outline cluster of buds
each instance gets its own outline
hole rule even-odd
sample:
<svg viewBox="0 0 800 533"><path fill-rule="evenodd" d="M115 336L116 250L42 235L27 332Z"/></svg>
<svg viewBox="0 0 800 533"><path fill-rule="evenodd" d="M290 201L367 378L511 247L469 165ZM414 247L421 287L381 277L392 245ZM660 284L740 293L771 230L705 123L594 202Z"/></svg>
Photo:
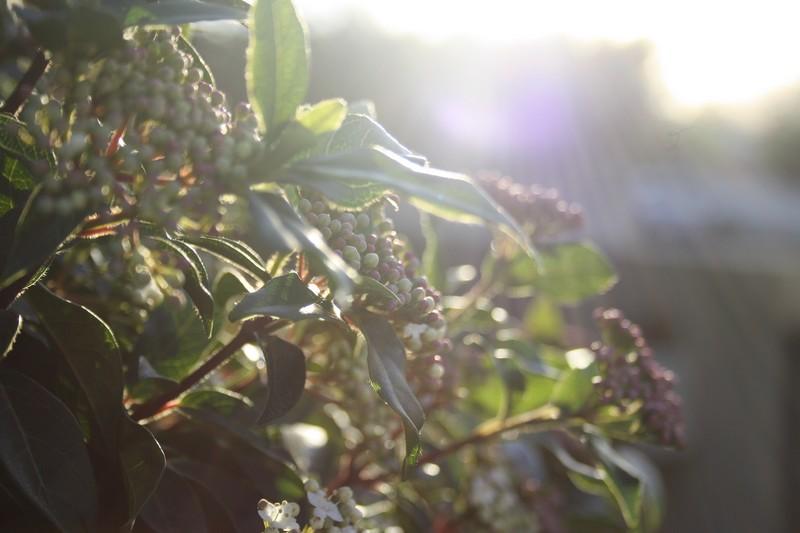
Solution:
<svg viewBox="0 0 800 533"><path fill-rule="evenodd" d="M540 531L540 525L536 515L530 512L520 497L517 484L511 475L506 465L502 462L494 462L490 464L481 465L471 478L468 496L470 505L475 508L481 523L480 531L504 532L509 531Z"/></svg>
<svg viewBox="0 0 800 533"><path fill-rule="evenodd" d="M240 104L232 114L225 105L225 96L203 80L204 72L193 64L193 56L181 49L178 29L171 31L137 31L120 47L99 60L53 57L53 66L42 81L47 97L31 98L22 115L39 145L53 150L57 168L51 168L44 162L35 169L45 174L45 197L38 202L42 211L98 210L113 198L119 207L134 210L138 216L174 228L182 216L211 224L216 214L207 206L215 205L226 184L245 179L261 149L256 118L246 104Z"/></svg>
<svg viewBox="0 0 800 533"><path fill-rule="evenodd" d="M656 361L638 326L627 320L617 309L600 309L595 312L595 318L602 332L604 341L593 343L591 347L601 371L596 387L602 403L624 407L635 402L641 402L641 420L645 431L656 438L662 444L674 446L684 446L685 439L680 398L674 390L675 375Z"/></svg>
<svg viewBox="0 0 800 533"><path fill-rule="evenodd" d="M526 227L533 240L543 240L580 227L583 221L582 210L578 205L561 199L556 189L551 188L547 189L536 185L526 186L515 182L509 178L489 175L479 177L481 183L492 198L502 207L520 224Z"/></svg>
<svg viewBox="0 0 800 533"><path fill-rule="evenodd" d="M440 306L441 295L428 281L426 277L419 274L420 261L397 234L392 220L385 215L385 206L388 200L378 202L357 213L337 210L330 207L321 196L306 193L298 205L300 212L308 222L320 230L330 247L358 272L384 285L395 297L389 298L370 290L357 295L356 305L373 307L385 313L392 322L409 350L414 353L437 353L449 350L450 342L445 336L445 322Z"/></svg>

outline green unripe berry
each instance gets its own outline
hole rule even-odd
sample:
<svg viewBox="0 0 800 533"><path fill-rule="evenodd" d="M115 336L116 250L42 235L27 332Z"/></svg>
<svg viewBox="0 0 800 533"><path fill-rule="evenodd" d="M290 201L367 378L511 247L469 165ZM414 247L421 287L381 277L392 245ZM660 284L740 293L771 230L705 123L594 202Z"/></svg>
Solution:
<svg viewBox="0 0 800 533"><path fill-rule="evenodd" d="M426 290L421 287L415 287L411 292L411 297L412 301L419 301L426 297Z"/></svg>
<svg viewBox="0 0 800 533"><path fill-rule="evenodd" d="M374 253L367 253L362 260L362 266L366 269L370 270L375 268L378 264L380 259L378 255Z"/></svg>
<svg viewBox="0 0 800 533"><path fill-rule="evenodd" d="M356 219L356 228L363 230L370 226L371 220L369 216L365 213L360 213Z"/></svg>
<svg viewBox="0 0 800 533"><path fill-rule="evenodd" d="M312 209L312 204L308 199L304 198L303 198L299 201L298 205L298 209L299 209L301 213L307 213L311 211Z"/></svg>
<svg viewBox="0 0 800 533"><path fill-rule="evenodd" d="M356 248L347 244L342 250L343 257L350 262L355 262L360 261L360 255Z"/></svg>
<svg viewBox="0 0 800 533"><path fill-rule="evenodd" d="M327 213L322 213L318 215L317 220L317 225L320 227L328 227L331 222L331 218L329 214Z"/></svg>
<svg viewBox="0 0 800 533"><path fill-rule="evenodd" d="M407 278L401 278L397 283L398 291L402 293L407 293L412 290L413 285L411 281Z"/></svg>

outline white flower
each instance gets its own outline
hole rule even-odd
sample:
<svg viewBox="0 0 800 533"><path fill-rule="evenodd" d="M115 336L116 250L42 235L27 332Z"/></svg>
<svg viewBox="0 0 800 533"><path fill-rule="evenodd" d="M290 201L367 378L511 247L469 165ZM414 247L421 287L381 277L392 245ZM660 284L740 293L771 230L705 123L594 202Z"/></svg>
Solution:
<svg viewBox="0 0 800 533"><path fill-rule="evenodd" d="M272 503L262 498L258 504L258 513L268 530L291 531L299 531L300 527L295 518L299 510L299 505L285 501L278 504Z"/></svg>
<svg viewBox="0 0 800 533"><path fill-rule="evenodd" d="M314 508L313 514L321 518L330 518L334 521L338 522L342 522L344 519L336 504L328 499L324 491L320 490L316 490L307 493L308 500Z"/></svg>
<svg viewBox="0 0 800 533"><path fill-rule="evenodd" d="M473 479L470 492L470 499L472 503L478 506L483 506L491 504L495 501L497 492L494 486L482 476L478 475Z"/></svg>

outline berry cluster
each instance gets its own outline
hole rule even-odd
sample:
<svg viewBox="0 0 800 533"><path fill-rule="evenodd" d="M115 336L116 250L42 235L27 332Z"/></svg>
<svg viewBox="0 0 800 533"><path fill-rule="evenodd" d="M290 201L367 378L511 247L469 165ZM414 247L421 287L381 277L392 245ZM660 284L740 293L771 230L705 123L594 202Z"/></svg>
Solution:
<svg viewBox="0 0 800 533"><path fill-rule="evenodd" d="M140 217L174 228L183 216L201 226L212 225L217 214L209 205L217 205L219 196L232 184L245 179L261 149L255 116L246 104L240 104L232 114L225 105L225 95L203 80L204 72L194 65L192 55L180 49L180 31L138 31L119 48L101 60L54 58L53 67L43 81L47 85L45 93L60 96L62 102L51 97L33 98L22 114L28 124L40 124L33 133L40 145L54 149L57 171L46 180L46 197L39 201L41 211L96 210L113 200L120 207Z"/></svg>
<svg viewBox="0 0 800 533"><path fill-rule="evenodd" d="M603 341L593 343L591 347L600 366L601 377L595 384L602 403L623 407L634 402L641 402L641 420L646 431L657 438L664 445L683 446L685 439L680 398L674 390L675 375L656 361L638 326L628 320L616 309L598 309L595 313L595 318L603 334Z"/></svg>
<svg viewBox="0 0 800 533"><path fill-rule="evenodd" d="M558 234L581 227L583 220L581 208L576 204L571 204L560 198L556 189L546 189L537 185L525 186L515 182L509 178L488 175L480 177L481 183L492 198L502 207L519 223L527 227L533 240L540 240L552 237Z"/></svg>
<svg viewBox="0 0 800 533"><path fill-rule="evenodd" d="M357 296L357 305L374 307L386 313L403 339L408 349L415 353L436 353L449 350L450 342L445 336L445 321L439 306L441 297L440 293L428 283L427 277L419 275L420 261L398 236L391 219L385 216L385 201L378 202L358 213L332 209L321 196L306 193L299 203L299 210L307 221L320 230L330 247L358 272L384 285L397 298L391 298L366 290Z"/></svg>

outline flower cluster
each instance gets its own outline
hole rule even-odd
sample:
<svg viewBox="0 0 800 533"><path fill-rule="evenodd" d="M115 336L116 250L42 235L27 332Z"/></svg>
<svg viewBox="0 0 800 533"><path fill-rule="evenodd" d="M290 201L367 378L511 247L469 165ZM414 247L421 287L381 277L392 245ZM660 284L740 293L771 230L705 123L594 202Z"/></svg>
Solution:
<svg viewBox="0 0 800 533"><path fill-rule="evenodd" d="M576 204L569 203L560 198L556 189L546 189L536 185L525 186L515 182L509 178L487 175L480 177L480 182L493 199L502 207L519 223L528 227L532 239L540 240L552 237L563 232L575 229L581 226L583 221L581 208Z"/></svg>
<svg viewBox="0 0 800 533"><path fill-rule="evenodd" d="M476 509L478 517L483 525L479 530L500 532L511 531L539 531L540 527L536 515L526 509L524 503L519 496L516 484L505 465L495 462L480 467L471 479L468 495L469 503Z"/></svg>
<svg viewBox="0 0 800 533"><path fill-rule="evenodd" d="M37 203L42 212L96 211L114 201L118 207L135 212L140 217L174 228L182 216L211 224L216 214L208 205L216 205L223 185L245 179L261 147L255 116L244 103L232 113L225 107L225 96L203 80L204 71L195 66L192 55L181 49L179 31L145 31L139 30L119 48L100 60L54 57L52 67L43 81L46 96L31 99L21 113L26 123L41 125L32 132L40 146L53 150L57 164L56 173L43 161L34 169L45 176L45 196Z"/></svg>
<svg viewBox="0 0 800 533"><path fill-rule="evenodd" d="M364 515L358 508L353 498L353 491L348 487L340 487L329 495L322 489L316 480L310 479L305 484L307 498L312 507L311 517L303 531L320 531L330 533L357 533L364 530L360 525ZM273 533L302 530L296 519L301 509L297 503L284 501L276 504L263 499L258 502L258 513L264 522L266 533Z"/></svg>
<svg viewBox="0 0 800 533"><path fill-rule="evenodd" d="M675 375L656 361L638 326L625 319L621 312L615 309L598 309L595 313L595 318L602 332L603 341L593 343L591 348L600 367L601 375L596 384L601 403L623 407L641 401L641 419L645 430L665 445L684 446L685 439L680 398L674 390Z"/></svg>
<svg viewBox="0 0 800 533"><path fill-rule="evenodd" d="M387 314L410 351L414 353L437 353L450 350L450 342L445 336L445 321L440 306L440 293L430 285L426 277L419 274L420 261L397 234L392 220L385 215L386 200L378 202L358 213L337 210L330 207L321 196L305 193L298 206L301 213L308 222L318 228L332 249L361 274L382 284L394 297L366 290L357 295L358 300L355 305L374 307Z"/></svg>

